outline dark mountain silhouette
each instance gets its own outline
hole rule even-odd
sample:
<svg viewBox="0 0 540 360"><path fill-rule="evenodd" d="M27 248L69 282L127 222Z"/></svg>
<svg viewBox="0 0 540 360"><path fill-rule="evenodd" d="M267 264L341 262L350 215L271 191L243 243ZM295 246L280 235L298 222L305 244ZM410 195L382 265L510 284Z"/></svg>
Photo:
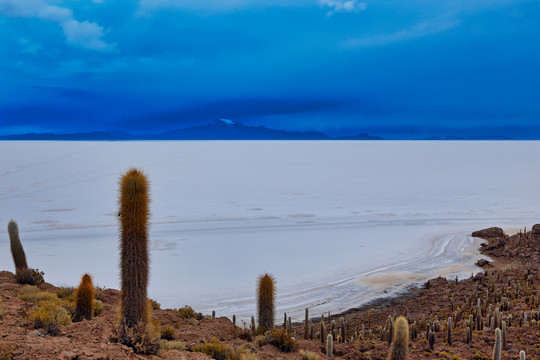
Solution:
<svg viewBox="0 0 540 360"><path fill-rule="evenodd" d="M197 126L154 134L150 133L146 134L132 134L120 132L94 132L65 134L43 133L30 133L18 135L12 135L0 136L0 140L102 140L106 141L119 140L380 140L383 138L362 134L354 136L331 137L321 132L312 131L304 132L293 132L273 129L262 126L248 126L225 119L221 119L206 125Z"/></svg>

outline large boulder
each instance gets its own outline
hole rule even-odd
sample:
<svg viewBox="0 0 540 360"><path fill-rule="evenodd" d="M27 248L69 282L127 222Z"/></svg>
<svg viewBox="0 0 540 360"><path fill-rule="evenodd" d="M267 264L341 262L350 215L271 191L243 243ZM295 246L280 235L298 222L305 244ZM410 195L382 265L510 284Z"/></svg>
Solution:
<svg viewBox="0 0 540 360"><path fill-rule="evenodd" d="M473 232L472 235L473 237L486 238L491 238L502 237L504 236L504 232L501 228L497 227L490 227L492 228L488 228Z"/></svg>
<svg viewBox="0 0 540 360"><path fill-rule="evenodd" d="M536 236L540 236L540 224L535 224L534 226L533 224L532 230L532 234Z"/></svg>

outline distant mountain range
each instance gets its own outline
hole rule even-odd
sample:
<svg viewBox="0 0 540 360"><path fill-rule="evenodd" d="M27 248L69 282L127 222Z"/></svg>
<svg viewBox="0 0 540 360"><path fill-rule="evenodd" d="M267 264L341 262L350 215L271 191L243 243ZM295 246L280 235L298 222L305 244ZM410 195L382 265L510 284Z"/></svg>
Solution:
<svg viewBox="0 0 540 360"><path fill-rule="evenodd" d="M0 140L48 140L95 141L123 141L146 140L386 140L384 138L363 133L351 136L341 136L333 137L319 131L294 132L273 129L262 126L249 126L226 119L220 119L206 125L196 126L159 133L133 134L122 132L92 132L63 134L47 133L29 133L18 135L10 135L0 136ZM411 138L411 140L505 140L512 140L512 138L504 136L433 136L422 138Z"/></svg>
<svg viewBox="0 0 540 360"><path fill-rule="evenodd" d="M117 140L125 141L130 140L383 140L383 138L366 134L360 134L353 136L349 136L331 137L321 132L312 131L306 132L292 132L273 129L262 126L249 126L226 119L215 120L214 123L159 133L137 134L132 134L120 132L94 132L65 134L43 133L30 133L19 135L12 135L0 136L0 140L104 140L108 141Z"/></svg>

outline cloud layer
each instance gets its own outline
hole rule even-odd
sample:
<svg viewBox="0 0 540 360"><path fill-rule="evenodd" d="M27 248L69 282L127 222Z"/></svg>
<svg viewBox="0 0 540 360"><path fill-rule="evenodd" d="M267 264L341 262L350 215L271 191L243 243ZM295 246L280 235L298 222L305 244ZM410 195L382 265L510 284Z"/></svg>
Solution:
<svg viewBox="0 0 540 360"><path fill-rule="evenodd" d="M68 44L92 50L105 51L113 49L113 46L109 45L103 40L104 34L103 27L94 22L84 21L81 22L74 19L73 13L70 9L56 5L52 5L43 0L0 0L0 14L12 17L35 18L55 22L60 25L66 38Z"/></svg>

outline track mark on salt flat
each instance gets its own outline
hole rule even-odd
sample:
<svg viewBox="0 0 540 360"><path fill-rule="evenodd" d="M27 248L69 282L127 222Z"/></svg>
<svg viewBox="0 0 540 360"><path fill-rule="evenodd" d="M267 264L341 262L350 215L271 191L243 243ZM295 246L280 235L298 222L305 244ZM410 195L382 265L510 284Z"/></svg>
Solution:
<svg viewBox="0 0 540 360"><path fill-rule="evenodd" d="M39 211L41 212L68 212L75 211L75 209L73 208L60 208L56 209L45 209Z"/></svg>
<svg viewBox="0 0 540 360"><path fill-rule="evenodd" d="M315 215L313 214L292 214L288 215L288 217L293 218L302 218L315 217Z"/></svg>
<svg viewBox="0 0 540 360"><path fill-rule="evenodd" d="M178 244L174 242L158 239L157 239L153 241L151 246L151 250L163 251L172 250L176 248Z"/></svg>

